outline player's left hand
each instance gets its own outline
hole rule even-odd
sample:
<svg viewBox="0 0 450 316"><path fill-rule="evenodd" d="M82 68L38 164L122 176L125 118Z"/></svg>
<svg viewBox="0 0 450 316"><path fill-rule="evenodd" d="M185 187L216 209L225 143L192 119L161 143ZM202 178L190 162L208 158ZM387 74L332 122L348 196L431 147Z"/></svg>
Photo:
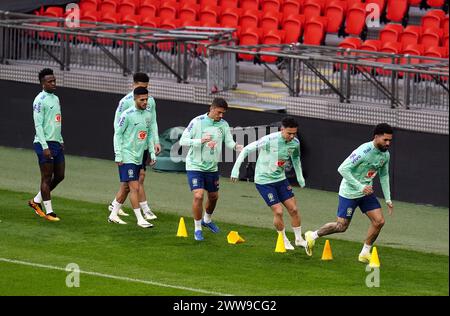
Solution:
<svg viewBox="0 0 450 316"><path fill-rule="evenodd" d="M394 207L392 202L388 202L390 203L387 203L388 211L388 212L391 217L393 213L393 209Z"/></svg>
<svg viewBox="0 0 450 316"><path fill-rule="evenodd" d="M149 164L152 168L156 163L156 159L152 160L153 159L150 159Z"/></svg>
<svg viewBox="0 0 450 316"><path fill-rule="evenodd" d="M160 144L155 144L154 147L155 155L159 155L161 152L162 148Z"/></svg>
<svg viewBox="0 0 450 316"><path fill-rule="evenodd" d="M243 150L244 146L242 145L236 144L235 149L236 152L241 152Z"/></svg>

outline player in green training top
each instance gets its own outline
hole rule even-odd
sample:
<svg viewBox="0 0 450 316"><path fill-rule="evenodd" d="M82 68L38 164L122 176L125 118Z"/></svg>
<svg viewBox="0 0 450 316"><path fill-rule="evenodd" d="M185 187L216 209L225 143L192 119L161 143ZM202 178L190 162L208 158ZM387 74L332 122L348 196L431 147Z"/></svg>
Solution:
<svg viewBox="0 0 450 316"><path fill-rule="evenodd" d="M379 173L381 185L390 216L393 211L393 204L391 200L389 178L389 167L390 155L388 151L393 138L393 128L387 124L383 123L376 126L373 133L374 137L372 141L365 143L360 146L339 166L338 171L343 176L339 191L339 202L336 222L326 224L318 230L314 232L310 231L305 234L305 238L311 251L317 238L331 234L345 232L350 224L353 215L356 208L359 207L361 211L367 215L371 222L365 243L358 259L361 262L368 263L370 260L370 251L373 244L377 238L385 222L381 207L374 193L372 185L374 177Z"/></svg>
<svg viewBox="0 0 450 316"><path fill-rule="evenodd" d="M235 183L239 178L239 170L242 163L250 153L260 150L256 165L255 176L255 183L257 189L267 204L272 210L274 217L273 223L278 232L283 233L285 248L289 250L295 250L287 237L285 231L285 226L283 220L283 204L286 208L291 218L291 222L295 235L295 245L304 247L307 251L306 242L301 235L301 220L292 188L287 179L285 173L286 162L290 159L296 173L298 183L303 188L305 185L300 158L300 141L296 138L298 127L298 123L292 117L287 117L282 120L281 131L267 135L245 147L237 159L232 170L231 179Z"/></svg>
<svg viewBox="0 0 450 316"><path fill-rule="evenodd" d="M40 190L36 196L27 203L31 206L38 215L45 218L50 221L58 221L61 219L53 212L50 192L64 179L65 169L64 144L61 132L61 125L62 119L59 98L54 94L56 90L56 79L52 69L46 68L41 70L38 77L43 89L34 100L33 107L33 116L35 125L36 135L34 141L34 148L38 158L41 176ZM45 212L43 211L42 204L44 204Z"/></svg>
<svg viewBox="0 0 450 316"><path fill-rule="evenodd" d="M194 238L199 241L204 239L202 232L202 226L208 227L214 233L219 233L219 228L211 219L218 200L219 183L218 162L221 157L222 143L224 142L226 147L238 151L242 150L242 146L235 143L231 134L229 126L223 117L228 108L227 102L222 98L215 98L212 103L208 113L198 116L192 120L180 139L180 146L189 146L190 148L186 158L186 169L190 188L194 196L192 205L195 227ZM208 199L206 203L205 213L202 221L203 205L203 198L206 190L208 194Z"/></svg>
<svg viewBox="0 0 450 316"><path fill-rule="evenodd" d="M147 220L153 220L157 218L149 206L144 188L144 184L146 171L146 165L148 165L149 161L148 149L146 147L144 153L141 170L139 176L139 204L144 214L144 218ZM151 135L153 139L155 154L157 155L161 152L161 147L159 139L158 130L156 111L156 103L153 97L149 96L147 104L147 111L149 111L151 115L151 121L150 125L151 129ZM115 113L114 124L114 130L118 127L119 118L124 111L135 106L133 91L132 91L121 99ZM116 204L123 204L128 194L129 190L127 182L122 182L118 192L114 200L109 206L110 212ZM133 76L133 89L139 87L148 88L149 82L149 78L147 74L143 73L135 73ZM119 208L118 215L129 216L120 208Z"/></svg>
<svg viewBox="0 0 450 316"><path fill-rule="evenodd" d="M116 127L114 137L114 141L115 161L119 168L120 183L127 183L130 193L130 201L137 219L138 226L146 228L154 226L145 220L141 212L139 202L139 194L140 186L139 179L142 166L142 161L145 149L148 148L150 157L150 164L153 165L156 161L151 127L152 115L147 109L148 97L148 90L142 87L138 87L133 91L135 106L130 108L123 112ZM121 206L120 202L114 205L108 220L112 223L125 224L118 216L118 212Z"/></svg>

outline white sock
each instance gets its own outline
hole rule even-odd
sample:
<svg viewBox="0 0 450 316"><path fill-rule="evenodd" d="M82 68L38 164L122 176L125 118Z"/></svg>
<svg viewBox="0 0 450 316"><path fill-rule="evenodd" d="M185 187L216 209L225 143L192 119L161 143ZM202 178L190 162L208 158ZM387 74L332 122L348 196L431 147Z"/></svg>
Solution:
<svg viewBox="0 0 450 316"><path fill-rule="evenodd" d="M361 254L366 254L370 253L371 247L373 246L365 244L364 245L361 251Z"/></svg>
<svg viewBox="0 0 450 316"><path fill-rule="evenodd" d="M138 222L143 221L144 221L143 214L142 216L141 209L139 208L135 209L133 209L134 212L138 221Z"/></svg>
<svg viewBox="0 0 450 316"><path fill-rule="evenodd" d="M202 230L201 221L202 220L194 220L195 230L195 231Z"/></svg>
<svg viewBox="0 0 450 316"><path fill-rule="evenodd" d="M33 201L36 203L42 203L42 196L40 190L37 195L34 197Z"/></svg>
<svg viewBox="0 0 450 316"><path fill-rule="evenodd" d="M46 214L49 214L53 212L51 200L47 200L49 201L43 201L44 206L46 210Z"/></svg>
<svg viewBox="0 0 450 316"><path fill-rule="evenodd" d="M203 219L205 223L210 223L212 221L211 218L212 214L209 214L205 211Z"/></svg>
<svg viewBox="0 0 450 316"><path fill-rule="evenodd" d="M285 229L284 229L280 231L278 231L278 233L282 233L282 234L284 238L284 239L288 239L285 232Z"/></svg>
<svg viewBox="0 0 450 316"><path fill-rule="evenodd" d="M303 241L303 238L301 232L301 226L297 227L292 227L295 235L296 240Z"/></svg>
<svg viewBox="0 0 450 316"><path fill-rule="evenodd" d="M141 208L144 213L151 211L150 207L149 206L147 201L143 201L145 202L140 202L139 204Z"/></svg>
<svg viewBox="0 0 450 316"><path fill-rule="evenodd" d="M120 203L115 200L117 199L115 199L112 204L113 206L113 210L111 211L111 215L109 216L118 216L118 213L122 205L121 203L120 205Z"/></svg>
<svg viewBox="0 0 450 316"><path fill-rule="evenodd" d="M314 231L312 234L312 238L315 240L319 238L318 233L318 231Z"/></svg>
<svg viewBox="0 0 450 316"><path fill-rule="evenodd" d="M119 202L115 199L117 198L114 198L114 199L110 204L113 206L117 203Z"/></svg>

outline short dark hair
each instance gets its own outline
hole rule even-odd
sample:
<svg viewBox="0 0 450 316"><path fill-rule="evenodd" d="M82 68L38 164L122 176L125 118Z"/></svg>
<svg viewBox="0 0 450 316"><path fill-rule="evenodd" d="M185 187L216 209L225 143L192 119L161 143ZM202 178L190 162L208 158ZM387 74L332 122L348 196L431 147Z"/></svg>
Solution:
<svg viewBox="0 0 450 316"><path fill-rule="evenodd" d="M298 128L298 124L296 120L292 117L288 116L284 118L281 123L284 128Z"/></svg>
<svg viewBox="0 0 450 316"><path fill-rule="evenodd" d="M52 69L49 68L45 68L43 69L39 72L38 79L39 77L39 82L42 83L42 79L43 80L45 76L50 75L54 75L54 73Z"/></svg>
<svg viewBox="0 0 450 316"><path fill-rule="evenodd" d="M381 123L381 124L376 125L373 131L373 136L379 135L388 134L392 135L393 133L393 129L389 124L385 123Z"/></svg>
<svg viewBox="0 0 450 316"><path fill-rule="evenodd" d="M228 104L225 99L218 97L216 97L212 102L211 106L215 107L219 107L225 109L225 110L228 109Z"/></svg>
<svg viewBox="0 0 450 316"><path fill-rule="evenodd" d="M142 87L139 87L135 88L133 92L134 96L141 95L143 95L148 94L148 90L146 88Z"/></svg>
<svg viewBox="0 0 450 316"><path fill-rule="evenodd" d="M138 72L133 75L133 80L135 83L138 82L148 83L149 81L149 77L146 73Z"/></svg>

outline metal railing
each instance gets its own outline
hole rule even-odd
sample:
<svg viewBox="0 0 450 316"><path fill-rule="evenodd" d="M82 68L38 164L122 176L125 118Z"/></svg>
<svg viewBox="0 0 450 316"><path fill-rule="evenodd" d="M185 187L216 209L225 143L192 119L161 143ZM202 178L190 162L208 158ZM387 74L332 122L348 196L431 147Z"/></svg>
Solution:
<svg viewBox="0 0 450 316"><path fill-rule="evenodd" d="M318 46L293 44L289 45L272 45L238 46L232 47L221 45L211 45L208 49L216 55L233 53L239 56L242 54L255 56L253 62L260 65L269 71L285 85L291 96L299 97L303 96L336 100L347 103L356 102L383 104L393 108L402 107L406 108L415 107L448 111L449 93L449 63L447 59L420 56L404 55ZM277 62L271 65L264 63L264 56L272 56L277 58Z"/></svg>
<svg viewBox="0 0 450 316"><path fill-rule="evenodd" d="M86 21L80 21L79 27L67 27L64 18L39 17L31 15L5 12L0 11L0 62L31 63L38 63L59 66L61 70L69 70L73 68L91 71L119 73L126 75L139 71L146 71L154 77L175 79L179 82L190 82L194 81L206 82L207 74L207 46L213 43L233 43L232 29L222 28L190 27L168 30L137 26L112 24Z"/></svg>

